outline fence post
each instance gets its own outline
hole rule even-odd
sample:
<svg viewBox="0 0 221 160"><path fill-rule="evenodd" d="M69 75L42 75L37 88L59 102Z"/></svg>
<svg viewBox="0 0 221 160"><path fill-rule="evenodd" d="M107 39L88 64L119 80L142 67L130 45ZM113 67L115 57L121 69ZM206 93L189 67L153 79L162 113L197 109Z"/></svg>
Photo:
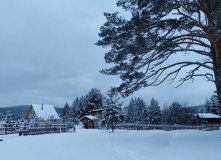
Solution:
<svg viewBox="0 0 221 160"><path fill-rule="evenodd" d="M47 129L48 126L48 123L46 123L46 133L48 133L48 129L47 131L48 127Z"/></svg>

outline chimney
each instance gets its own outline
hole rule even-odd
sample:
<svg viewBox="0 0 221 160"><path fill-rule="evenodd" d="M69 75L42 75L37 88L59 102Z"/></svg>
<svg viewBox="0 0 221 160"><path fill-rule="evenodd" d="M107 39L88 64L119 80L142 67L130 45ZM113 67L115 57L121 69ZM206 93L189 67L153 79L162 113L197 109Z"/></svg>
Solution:
<svg viewBox="0 0 221 160"><path fill-rule="evenodd" d="M43 103L42 105L42 111L43 109Z"/></svg>

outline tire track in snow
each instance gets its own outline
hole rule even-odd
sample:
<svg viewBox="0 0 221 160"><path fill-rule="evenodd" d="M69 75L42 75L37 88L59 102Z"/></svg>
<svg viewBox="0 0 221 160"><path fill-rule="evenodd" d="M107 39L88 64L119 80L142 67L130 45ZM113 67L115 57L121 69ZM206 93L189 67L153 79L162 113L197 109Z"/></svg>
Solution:
<svg viewBox="0 0 221 160"><path fill-rule="evenodd" d="M117 153L122 155L129 160L149 160L151 159L146 156L145 157L140 155L139 153L135 152L130 149L123 147L117 144L116 142L118 142L121 137L119 134L117 134L113 136L110 140L110 141L103 144L106 148L113 150L114 152L118 152Z"/></svg>
<svg viewBox="0 0 221 160"><path fill-rule="evenodd" d="M114 142L108 144L106 144L106 147L112 150L113 150L118 153L125 156L128 160L132 159L130 160L150 160L149 158L142 156L139 154L129 149L122 147L118 145Z"/></svg>

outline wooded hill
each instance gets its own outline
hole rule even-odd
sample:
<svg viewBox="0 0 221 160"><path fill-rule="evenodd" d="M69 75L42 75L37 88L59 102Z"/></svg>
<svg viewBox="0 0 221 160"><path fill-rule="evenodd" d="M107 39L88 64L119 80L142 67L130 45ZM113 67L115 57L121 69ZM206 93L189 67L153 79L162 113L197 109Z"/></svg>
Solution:
<svg viewBox="0 0 221 160"><path fill-rule="evenodd" d="M26 113L27 113L30 106L31 105L17 105L17 106L1 107L0 108L0 115L1 113L3 114L9 112L13 114L14 114L15 117L21 116L21 117L26 115ZM60 113L61 115L63 108L61 108L55 107L55 109L59 115Z"/></svg>

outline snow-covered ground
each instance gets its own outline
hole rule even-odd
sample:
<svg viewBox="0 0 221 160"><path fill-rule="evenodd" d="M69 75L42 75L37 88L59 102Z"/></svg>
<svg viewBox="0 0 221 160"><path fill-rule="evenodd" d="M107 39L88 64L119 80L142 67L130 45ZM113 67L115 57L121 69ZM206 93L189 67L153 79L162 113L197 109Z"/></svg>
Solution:
<svg viewBox="0 0 221 160"><path fill-rule="evenodd" d="M18 134L12 135L0 135L0 140L1 138L5 141L0 141L0 160L221 160L221 131L210 131L188 130L168 131L154 130L146 131L124 130L117 130L113 133L109 133L103 130L91 130L79 129L74 133L51 134L45 135L23 136L18 137Z"/></svg>

